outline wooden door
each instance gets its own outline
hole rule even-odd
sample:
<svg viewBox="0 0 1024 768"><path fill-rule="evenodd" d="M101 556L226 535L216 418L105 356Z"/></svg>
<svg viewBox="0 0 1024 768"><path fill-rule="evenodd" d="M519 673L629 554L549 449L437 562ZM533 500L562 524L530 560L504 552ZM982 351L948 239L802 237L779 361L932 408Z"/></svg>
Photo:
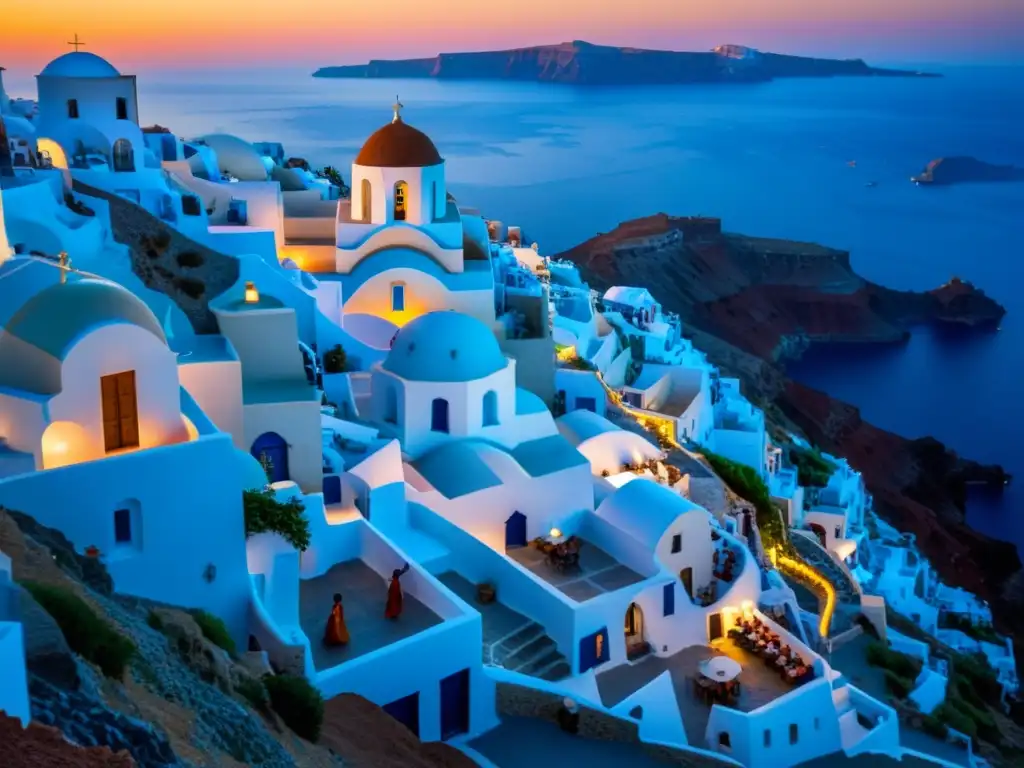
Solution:
<svg viewBox="0 0 1024 768"><path fill-rule="evenodd" d="M105 449L107 452L139 446L139 433L135 371L133 370L101 377L101 394Z"/></svg>

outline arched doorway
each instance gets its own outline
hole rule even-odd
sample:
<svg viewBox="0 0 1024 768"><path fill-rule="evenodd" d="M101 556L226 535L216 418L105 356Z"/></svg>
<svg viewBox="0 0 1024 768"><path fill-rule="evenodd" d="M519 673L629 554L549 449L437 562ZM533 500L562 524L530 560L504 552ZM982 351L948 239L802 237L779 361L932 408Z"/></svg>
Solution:
<svg viewBox="0 0 1024 768"><path fill-rule="evenodd" d="M482 406L483 408L482 421L483 427L498 425L498 404L497 391L491 390L484 395Z"/></svg>
<svg viewBox="0 0 1024 768"><path fill-rule="evenodd" d="M505 542L506 550L513 548L526 546L527 542L527 520L525 515L516 510L506 521L505 526Z"/></svg>
<svg viewBox="0 0 1024 768"><path fill-rule="evenodd" d="M362 179L360 187L360 195L361 221L369 223L372 219L372 187L371 182L367 179Z"/></svg>
<svg viewBox="0 0 1024 768"><path fill-rule="evenodd" d="M820 545L824 548L826 547L827 537L827 533L822 525L815 523L809 523L808 528L818 537Z"/></svg>
<svg viewBox="0 0 1024 768"><path fill-rule="evenodd" d="M289 480L288 461L288 445L284 438L274 432L268 432L259 436L252 445L251 453L263 466L271 483Z"/></svg>
<svg viewBox="0 0 1024 768"><path fill-rule="evenodd" d="M693 567L686 567L681 570L679 574L680 581L681 581L688 596L692 601L693 595Z"/></svg>
<svg viewBox="0 0 1024 768"><path fill-rule="evenodd" d="M432 407L431 430L436 432L449 433L449 406L448 401L442 398L437 398L432 401Z"/></svg>
<svg viewBox="0 0 1024 768"><path fill-rule="evenodd" d="M642 610L638 604L632 602L626 611L624 628L627 659L631 660L643 655L649 650L648 645L644 638L644 619Z"/></svg>
<svg viewBox="0 0 1024 768"><path fill-rule="evenodd" d="M52 167L64 170L68 170L68 163L66 155L61 145L49 138L36 138L37 152L40 156L48 159Z"/></svg>
<svg viewBox="0 0 1024 768"><path fill-rule="evenodd" d="M119 139L114 142L112 154L114 171L121 172L131 172L135 170L133 152L130 142L125 139Z"/></svg>
<svg viewBox="0 0 1024 768"><path fill-rule="evenodd" d="M395 184L394 191L394 215L393 217L395 221L406 221L408 189L408 184L404 181L400 181Z"/></svg>

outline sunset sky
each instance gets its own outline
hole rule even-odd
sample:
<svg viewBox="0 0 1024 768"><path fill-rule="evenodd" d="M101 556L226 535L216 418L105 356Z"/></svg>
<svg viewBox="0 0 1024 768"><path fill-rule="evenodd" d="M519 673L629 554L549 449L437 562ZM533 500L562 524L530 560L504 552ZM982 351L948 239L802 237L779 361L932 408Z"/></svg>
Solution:
<svg viewBox="0 0 1024 768"><path fill-rule="evenodd" d="M368 59L425 56L443 51L480 50L580 39L600 43L699 51L727 41L773 51L840 57L860 56L875 62L1004 62L1024 59L1024 0L556 0L289 0L174 0L168 3L143 0L40 0L33 13L6 13L0 33L0 66L36 72L49 60L70 48L65 44L76 32L90 50L104 55L119 67L136 70L217 64L303 66L362 62Z"/></svg>

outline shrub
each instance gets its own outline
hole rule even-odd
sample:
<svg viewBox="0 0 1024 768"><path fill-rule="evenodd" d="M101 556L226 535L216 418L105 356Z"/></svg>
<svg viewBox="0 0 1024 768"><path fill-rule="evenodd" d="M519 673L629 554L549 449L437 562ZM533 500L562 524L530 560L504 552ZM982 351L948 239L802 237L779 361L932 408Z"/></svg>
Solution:
<svg viewBox="0 0 1024 768"><path fill-rule="evenodd" d="M98 616L89 605L68 589L34 582L26 582L22 584L37 602L54 618L72 650L99 667L106 676L117 679L122 678L125 668L136 652L136 646L131 640L121 635L109 624Z"/></svg>
<svg viewBox="0 0 1024 768"><path fill-rule="evenodd" d="M324 714L324 703L319 691L310 684L306 678L292 675L265 676L264 682L272 707L292 731L308 741L315 742L319 737Z"/></svg>
<svg viewBox="0 0 1024 768"><path fill-rule="evenodd" d="M305 551L310 543L309 523L304 513L305 509L301 500L294 498L284 502L278 501L273 491L268 489L260 491L243 491L243 502L247 537L264 532L274 532L279 534L299 551Z"/></svg>
<svg viewBox="0 0 1024 768"><path fill-rule="evenodd" d="M935 737L944 740L948 737L948 727L938 718L932 715L924 715L922 722L922 730Z"/></svg>
<svg viewBox="0 0 1024 768"><path fill-rule="evenodd" d="M780 511L772 502L768 488L754 468L728 459L700 447L699 451L709 463L714 471L731 490L739 496L754 505L757 518L757 522L765 549L770 549L777 544L786 545L785 528Z"/></svg>
<svg viewBox="0 0 1024 768"><path fill-rule="evenodd" d="M794 445L789 448L789 458L791 462L798 470L798 481L800 485L810 487L823 487L827 485L829 479L836 469L835 465L826 459L815 449L806 449Z"/></svg>
<svg viewBox="0 0 1024 768"><path fill-rule="evenodd" d="M151 628L158 631L163 631L164 625L162 618L156 612L151 610L147 616L147 625Z"/></svg>
<svg viewBox="0 0 1024 768"><path fill-rule="evenodd" d="M341 373L345 371L347 359L342 345L338 344L325 352L323 356L323 365L325 373Z"/></svg>
<svg viewBox="0 0 1024 768"><path fill-rule="evenodd" d="M975 722L968 716L957 709L948 702L944 702L936 711L936 715L945 725L970 737L975 738L977 734L977 728Z"/></svg>
<svg viewBox="0 0 1024 768"><path fill-rule="evenodd" d="M913 682L887 669L884 674L887 689L898 699L905 699L913 688Z"/></svg>
<svg viewBox="0 0 1024 768"><path fill-rule="evenodd" d="M241 696L256 710L261 712L265 711L268 705L269 701L268 693L266 687L262 681L258 679L245 677L241 679L235 687L236 692Z"/></svg>
<svg viewBox="0 0 1024 768"><path fill-rule="evenodd" d="M892 672L901 677L915 681L921 670L921 661L908 655L891 649L880 642L873 642L868 645L866 652L866 658L869 664L883 668Z"/></svg>
<svg viewBox="0 0 1024 768"><path fill-rule="evenodd" d="M233 656L236 652L236 646L224 622L220 618L201 609L191 611L192 617L200 628L205 638Z"/></svg>

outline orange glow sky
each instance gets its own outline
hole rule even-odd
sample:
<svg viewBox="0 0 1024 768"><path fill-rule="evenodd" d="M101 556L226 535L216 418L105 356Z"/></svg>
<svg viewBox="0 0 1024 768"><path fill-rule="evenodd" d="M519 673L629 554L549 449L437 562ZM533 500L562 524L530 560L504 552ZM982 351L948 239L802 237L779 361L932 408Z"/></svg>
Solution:
<svg viewBox="0 0 1024 768"><path fill-rule="evenodd" d="M306 66L362 62L372 57L389 58L432 55L441 51L480 50L580 39L601 43L703 51L721 42L734 42L773 51L842 57L861 56L873 61L960 61L1024 59L1024 0L556 0L290 0L172 0L41 0L36 13L5 13L0 37L0 66L37 72L49 60L70 49L65 43L77 32L90 49L128 70L215 64Z"/></svg>

